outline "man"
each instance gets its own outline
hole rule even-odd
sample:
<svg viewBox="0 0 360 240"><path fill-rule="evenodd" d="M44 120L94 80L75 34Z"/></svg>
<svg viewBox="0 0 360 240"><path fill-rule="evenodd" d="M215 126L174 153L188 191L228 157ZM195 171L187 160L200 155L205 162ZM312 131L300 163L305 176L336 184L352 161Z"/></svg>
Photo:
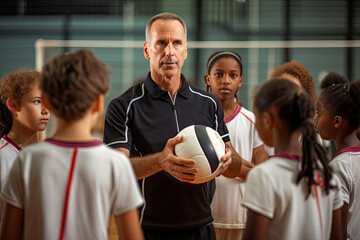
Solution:
<svg viewBox="0 0 360 240"><path fill-rule="evenodd" d="M150 71L145 81L131 88L110 103L106 113L104 142L129 156L141 187L145 203L141 211L140 219L144 233L146 239L215 239L210 206L214 189L211 184L188 184L194 180L194 175L199 169L183 166L195 164L193 160L180 158L174 155L174 148L176 144L182 141L182 137L174 137L179 131L188 126L196 124L209 126L218 131L227 146L226 154L222 158L223 164L221 173L228 177L241 176L247 168L241 166L242 162L238 155L231 156L231 147L227 129L223 120L223 111L217 99L203 90L190 86L180 71L187 56L186 25L183 19L172 13L161 13L150 19L146 27L146 41L144 45L144 57L150 61Z"/></svg>

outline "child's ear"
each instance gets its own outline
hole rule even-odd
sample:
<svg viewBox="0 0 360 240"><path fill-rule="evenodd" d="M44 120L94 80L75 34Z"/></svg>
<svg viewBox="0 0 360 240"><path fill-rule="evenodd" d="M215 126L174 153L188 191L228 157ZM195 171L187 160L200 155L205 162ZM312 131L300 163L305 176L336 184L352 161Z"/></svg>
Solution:
<svg viewBox="0 0 360 240"><path fill-rule="evenodd" d="M271 129L273 125L273 119L271 115L267 112L264 112L262 118L264 125L266 129Z"/></svg>
<svg viewBox="0 0 360 240"><path fill-rule="evenodd" d="M335 128L339 128L341 126L342 122L342 117L340 116L335 116L334 120L334 124Z"/></svg>
<svg viewBox="0 0 360 240"><path fill-rule="evenodd" d="M6 101L6 105L8 109L12 112L14 112L14 113L19 111L21 110L21 106L19 106L15 100L11 98L8 98Z"/></svg>
<svg viewBox="0 0 360 240"><path fill-rule="evenodd" d="M240 77L240 81L238 87L239 88L240 88L242 84L242 80L243 76Z"/></svg>
<svg viewBox="0 0 360 240"><path fill-rule="evenodd" d="M103 110L104 102L104 98L105 98L103 94L102 94L98 96L93 103L92 108L92 112L97 112L101 113Z"/></svg>
<svg viewBox="0 0 360 240"><path fill-rule="evenodd" d="M208 73L205 77L205 80L206 84L210 86L210 77Z"/></svg>
<svg viewBox="0 0 360 240"><path fill-rule="evenodd" d="M50 110L51 109L49 104L48 101L44 95L43 93L41 96L41 101L45 108Z"/></svg>

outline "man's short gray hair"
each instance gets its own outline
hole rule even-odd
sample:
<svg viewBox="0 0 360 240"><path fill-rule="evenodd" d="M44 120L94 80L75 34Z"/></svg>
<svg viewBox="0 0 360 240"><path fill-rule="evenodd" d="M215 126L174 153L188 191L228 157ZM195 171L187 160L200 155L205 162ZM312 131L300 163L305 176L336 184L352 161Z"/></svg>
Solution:
<svg viewBox="0 0 360 240"><path fill-rule="evenodd" d="M146 26L145 32L146 42L149 43L150 41L150 29L152 25L155 21L159 19L166 20L178 20L182 25L184 29L185 37L185 43L187 40L187 29L185 21L179 16L175 14L166 12L162 13L161 13L154 16L149 20Z"/></svg>

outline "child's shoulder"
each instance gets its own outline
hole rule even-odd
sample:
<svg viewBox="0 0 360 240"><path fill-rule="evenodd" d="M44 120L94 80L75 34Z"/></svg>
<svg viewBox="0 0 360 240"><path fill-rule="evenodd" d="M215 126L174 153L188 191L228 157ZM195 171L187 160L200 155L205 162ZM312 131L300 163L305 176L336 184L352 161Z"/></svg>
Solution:
<svg viewBox="0 0 360 240"><path fill-rule="evenodd" d="M241 107L241 111L240 111L242 114L244 116L248 119L253 122L255 122L255 116L253 112L243 107Z"/></svg>

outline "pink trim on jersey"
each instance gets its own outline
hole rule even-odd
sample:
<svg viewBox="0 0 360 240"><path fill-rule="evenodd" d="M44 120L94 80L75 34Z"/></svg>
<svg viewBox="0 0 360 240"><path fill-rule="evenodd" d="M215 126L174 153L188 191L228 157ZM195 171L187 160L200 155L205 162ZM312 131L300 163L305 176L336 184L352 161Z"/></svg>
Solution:
<svg viewBox="0 0 360 240"><path fill-rule="evenodd" d="M78 148L87 147L93 147L98 146L102 144L99 140L94 140L96 139L89 141L78 142L66 141L58 140L50 138L49 138L44 141L47 142L52 143L52 144L64 147L80 147Z"/></svg>
<svg viewBox="0 0 360 240"><path fill-rule="evenodd" d="M9 138L8 139L7 135L4 135L3 138L5 140L9 143L19 151L21 151L22 150L20 146L19 146ZM2 147L0 148L2 148L6 146L8 144L6 144Z"/></svg>
<svg viewBox="0 0 360 240"><path fill-rule="evenodd" d="M332 157L332 159L333 159L339 155L346 152L360 152L360 146L357 146L353 147L348 147L341 150Z"/></svg>
<svg viewBox="0 0 360 240"><path fill-rule="evenodd" d="M224 120L225 122L226 123L227 123L234 119L241 110L242 107L241 106L237 104L236 108L234 112L231 116Z"/></svg>
<svg viewBox="0 0 360 240"><path fill-rule="evenodd" d="M59 240L62 240L63 238L66 224L66 220L68 204L69 199L72 180L74 170L76 159L77 154L78 150L79 149L75 148L73 154L69 175L66 193L63 211L63 215L62 218L60 231Z"/></svg>
<svg viewBox="0 0 360 240"><path fill-rule="evenodd" d="M277 153L272 157L279 157L288 159L300 162L302 161L302 156L295 155L282 152L281 153Z"/></svg>

